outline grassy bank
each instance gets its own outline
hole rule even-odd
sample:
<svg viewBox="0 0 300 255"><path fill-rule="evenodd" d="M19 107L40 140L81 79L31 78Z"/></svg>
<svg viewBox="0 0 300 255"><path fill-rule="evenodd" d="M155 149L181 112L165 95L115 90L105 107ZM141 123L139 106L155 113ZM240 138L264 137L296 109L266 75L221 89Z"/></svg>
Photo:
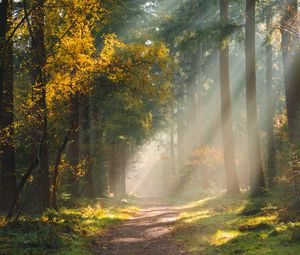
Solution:
<svg viewBox="0 0 300 255"><path fill-rule="evenodd" d="M16 224L14 228L6 228L2 217L0 224L0 255L21 255L60 254L67 255L92 254L91 249L97 236L107 228L124 220L134 215L138 209L127 204L109 200L94 202L78 202L76 206L62 207L59 213L52 211L48 211L41 215L33 217L22 216Z"/></svg>
<svg viewBox="0 0 300 255"><path fill-rule="evenodd" d="M275 193L269 193L259 198L248 198L246 194L232 198L224 195L208 198L194 202L184 206L178 222L175 235L177 239L191 254L214 255L218 254L223 255L241 254L254 255L262 254L267 255L300 254L300 218L298 213L293 209L289 209L292 201L289 197L290 192L281 192Z"/></svg>

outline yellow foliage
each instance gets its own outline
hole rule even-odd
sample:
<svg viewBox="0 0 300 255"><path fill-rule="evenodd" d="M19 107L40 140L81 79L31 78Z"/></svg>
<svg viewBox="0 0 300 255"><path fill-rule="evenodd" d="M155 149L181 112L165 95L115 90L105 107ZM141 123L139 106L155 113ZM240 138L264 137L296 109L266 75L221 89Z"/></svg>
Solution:
<svg viewBox="0 0 300 255"><path fill-rule="evenodd" d="M144 92L148 93L149 97L165 101L169 100L171 97L171 88L172 62L169 56L169 50L164 43L154 43L150 45L133 43L129 44L126 44L118 40L115 34L109 34L104 37L104 46L100 55L99 64L102 72L114 83L121 83L128 87L135 90L135 93Z"/></svg>
<svg viewBox="0 0 300 255"><path fill-rule="evenodd" d="M85 1L81 0L70 1L56 0L47 3L54 8L47 8L47 17L48 21L46 27L46 39L50 54L47 59L46 72L50 78L47 85L47 102L49 106L53 100L65 100L76 93L86 93L89 91L93 73L95 72L97 63L95 44L92 32L97 20L103 19L105 11L102 7L100 2L96 0Z"/></svg>

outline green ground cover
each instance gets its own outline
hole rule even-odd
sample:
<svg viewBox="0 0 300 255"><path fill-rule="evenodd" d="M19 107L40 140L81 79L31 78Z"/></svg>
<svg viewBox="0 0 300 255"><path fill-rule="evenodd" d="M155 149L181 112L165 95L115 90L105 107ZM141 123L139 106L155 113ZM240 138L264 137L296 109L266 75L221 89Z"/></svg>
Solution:
<svg viewBox="0 0 300 255"><path fill-rule="evenodd" d="M23 255L60 254L67 255L92 254L92 248L97 236L106 229L127 219L133 216L139 209L127 203L107 199L95 202L87 201L79 201L76 206L62 207L59 212L51 211L50 210L41 215L36 216L21 216L19 220L13 228L5 226L4 218L2 217L0 223L0 255Z"/></svg>
<svg viewBox="0 0 300 255"><path fill-rule="evenodd" d="M194 254L209 255L225 255L237 254L258 255L262 254L267 255L273 255L300 254L300 214L294 209L290 208L291 201L287 193L268 193L259 198L248 198L247 194L231 198L225 195L218 196L204 199L190 203L182 207L182 212L179 218L175 234L178 241L190 252Z"/></svg>

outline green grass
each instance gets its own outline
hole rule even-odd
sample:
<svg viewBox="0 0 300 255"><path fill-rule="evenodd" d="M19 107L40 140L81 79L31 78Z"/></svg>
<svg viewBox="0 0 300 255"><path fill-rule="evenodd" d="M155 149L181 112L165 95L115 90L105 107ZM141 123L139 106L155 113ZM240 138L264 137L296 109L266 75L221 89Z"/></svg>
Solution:
<svg viewBox="0 0 300 255"><path fill-rule="evenodd" d="M289 201L287 197L276 193L269 193L260 198L247 198L246 194L232 198L224 195L208 198L191 203L182 207L182 212L179 218L175 234L177 239L187 250L193 254L210 255L228 255L237 254L258 255L262 254L267 255L300 254L300 219L296 212L288 208Z"/></svg>
<svg viewBox="0 0 300 255"><path fill-rule="evenodd" d="M137 212L137 208L124 203L120 203L107 199L104 203L99 201L95 203L89 202L80 202L76 208L61 208L59 213L50 210L41 215L33 217L26 216L22 216L13 229L5 227L3 219L0 219L0 255L21 255L60 254L67 255L92 254L92 248L98 235L107 228L124 220L129 218Z"/></svg>

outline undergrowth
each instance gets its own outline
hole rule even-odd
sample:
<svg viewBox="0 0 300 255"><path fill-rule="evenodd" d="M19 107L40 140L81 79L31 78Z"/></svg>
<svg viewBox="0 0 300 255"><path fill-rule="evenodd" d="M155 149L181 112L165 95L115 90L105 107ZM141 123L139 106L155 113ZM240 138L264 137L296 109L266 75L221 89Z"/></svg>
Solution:
<svg viewBox="0 0 300 255"><path fill-rule="evenodd" d="M136 213L137 209L124 203L119 203L108 200L103 203L103 201L93 202L82 201L76 203L76 207L62 207L58 213L50 210L41 215L29 216L21 216L13 228L5 226L4 218L0 218L0 255L23 255L60 254L67 255L92 254L91 248L95 242L97 237L104 229L121 222L123 220L127 219Z"/></svg>
<svg viewBox="0 0 300 255"><path fill-rule="evenodd" d="M245 194L234 197L229 197L225 195L205 199L194 202L184 206L178 222L175 234L177 239L187 250L193 254L210 255L228 255L237 254L258 255L262 254L267 255L300 254L300 218L298 213L289 206L292 202L287 194L282 195L282 192L270 192L258 198L250 198Z"/></svg>

